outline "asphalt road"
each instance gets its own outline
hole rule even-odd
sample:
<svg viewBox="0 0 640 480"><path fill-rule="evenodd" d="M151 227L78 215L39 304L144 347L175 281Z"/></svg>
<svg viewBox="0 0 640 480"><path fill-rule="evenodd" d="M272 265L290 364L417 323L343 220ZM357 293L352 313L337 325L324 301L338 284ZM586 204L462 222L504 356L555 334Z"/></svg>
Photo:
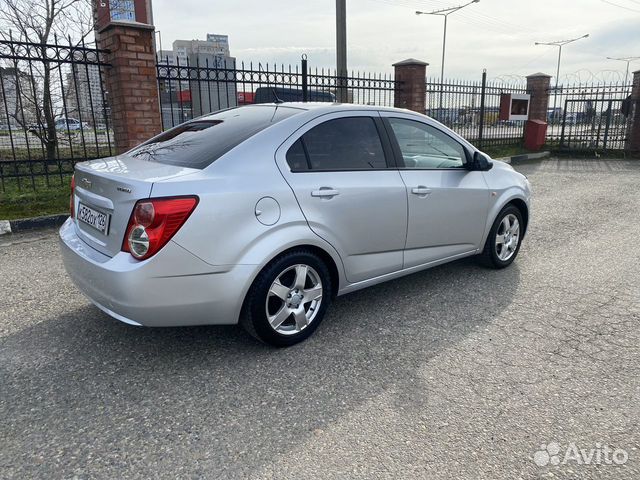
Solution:
<svg viewBox="0 0 640 480"><path fill-rule="evenodd" d="M533 222L517 261L505 271L485 270L468 259L339 298L318 331L306 343L282 351L263 346L235 327L141 329L115 322L92 306L75 290L62 269L54 231L0 237L0 478L92 478L101 479L196 478L309 479L421 479L640 478L640 162L568 160L550 160L517 167L530 177L536 193Z"/></svg>

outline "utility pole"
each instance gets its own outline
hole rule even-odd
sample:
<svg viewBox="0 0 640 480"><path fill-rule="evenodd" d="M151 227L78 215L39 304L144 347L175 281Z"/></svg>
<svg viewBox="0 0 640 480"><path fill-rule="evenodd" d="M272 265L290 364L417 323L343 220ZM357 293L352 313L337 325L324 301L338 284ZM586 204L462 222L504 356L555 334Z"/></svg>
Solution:
<svg viewBox="0 0 640 480"><path fill-rule="evenodd" d="M336 0L336 29L337 73L336 85L337 101L343 103L348 102L347 79L347 49L346 26L346 0Z"/></svg>
<svg viewBox="0 0 640 480"><path fill-rule="evenodd" d="M562 49L563 46L576 41L589 37L589 34L585 34L585 35L571 39L551 42L535 42L535 45L543 45L554 46L559 47L556 78L554 92L554 97L553 118L555 118L556 114L559 80L561 59Z"/></svg>
<svg viewBox="0 0 640 480"><path fill-rule="evenodd" d="M447 20L449 15L458 11L474 3L479 3L480 0L473 0L465 4L454 7L445 8L429 12L419 11L414 12L417 15L427 15L444 16L444 26L442 50L441 72L440 79L441 81L440 98L439 102L440 106L440 110L442 110L443 104L444 80L446 46L447 28Z"/></svg>

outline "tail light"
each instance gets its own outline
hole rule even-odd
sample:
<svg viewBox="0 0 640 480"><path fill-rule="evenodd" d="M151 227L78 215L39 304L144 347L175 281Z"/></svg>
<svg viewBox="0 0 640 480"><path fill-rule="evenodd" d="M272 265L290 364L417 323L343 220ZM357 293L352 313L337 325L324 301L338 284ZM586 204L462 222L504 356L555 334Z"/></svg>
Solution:
<svg viewBox="0 0 640 480"><path fill-rule="evenodd" d="M136 203L129 221L122 247L122 251L128 252L138 260L144 260L154 255L169 241L185 222L198 204L198 197L194 196L150 199L141 200Z"/></svg>
<svg viewBox="0 0 640 480"><path fill-rule="evenodd" d="M75 176L73 175L72 174L70 186L71 191L70 196L70 217L73 218L75 217L75 207L74 203L75 187Z"/></svg>

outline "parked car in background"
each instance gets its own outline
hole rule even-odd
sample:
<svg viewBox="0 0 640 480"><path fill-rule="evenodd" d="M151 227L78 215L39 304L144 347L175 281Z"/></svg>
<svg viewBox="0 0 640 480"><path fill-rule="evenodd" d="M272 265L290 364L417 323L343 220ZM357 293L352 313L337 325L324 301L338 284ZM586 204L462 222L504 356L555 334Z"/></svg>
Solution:
<svg viewBox="0 0 640 480"><path fill-rule="evenodd" d="M60 117L55 120L55 126L56 130L65 130L70 131L83 130L87 130L90 128L88 124L79 120L74 118L70 118Z"/></svg>
<svg viewBox="0 0 640 480"><path fill-rule="evenodd" d="M547 120L549 124L560 123L562 120L564 112L562 108L559 107L553 108L552 107L547 109Z"/></svg>
<svg viewBox="0 0 640 480"><path fill-rule="evenodd" d="M279 87L260 87L257 88L253 97L253 103L259 104L268 103L272 103L277 100L284 102L302 102L304 99L302 90L298 89ZM327 102L331 103L336 101L335 95L330 92L315 90L308 90L308 96L307 100L310 102Z"/></svg>
<svg viewBox="0 0 640 480"><path fill-rule="evenodd" d="M440 122L448 126L452 126L461 124L461 117L463 109L457 108L434 108L426 110L427 115Z"/></svg>
<svg viewBox="0 0 640 480"><path fill-rule="evenodd" d="M517 257L529 221L530 187L526 178L501 161L493 161L451 130L425 116L406 110L343 104L285 103L232 108L195 119L165 132L121 156L78 163L72 183L71 216L59 230L64 264L73 281L99 308L115 318L136 326L173 326L241 323L252 335L275 346L289 346L305 339L318 327L334 297L464 257L476 255L488 266L504 269Z"/></svg>

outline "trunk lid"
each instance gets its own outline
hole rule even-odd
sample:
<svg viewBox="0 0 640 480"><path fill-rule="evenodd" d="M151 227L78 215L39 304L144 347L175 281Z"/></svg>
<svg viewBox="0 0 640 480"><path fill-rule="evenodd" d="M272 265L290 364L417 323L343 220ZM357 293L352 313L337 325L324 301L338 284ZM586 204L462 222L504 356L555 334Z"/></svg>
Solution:
<svg viewBox="0 0 640 480"><path fill-rule="evenodd" d="M78 163L75 168L75 223L78 234L84 241L97 250L109 256L117 254L121 249L129 219L135 204L140 199L149 198L154 183L173 178L199 172L199 170L147 161L123 155ZM79 220L81 204L85 207L82 212L83 217L107 215L106 227L103 231Z"/></svg>

